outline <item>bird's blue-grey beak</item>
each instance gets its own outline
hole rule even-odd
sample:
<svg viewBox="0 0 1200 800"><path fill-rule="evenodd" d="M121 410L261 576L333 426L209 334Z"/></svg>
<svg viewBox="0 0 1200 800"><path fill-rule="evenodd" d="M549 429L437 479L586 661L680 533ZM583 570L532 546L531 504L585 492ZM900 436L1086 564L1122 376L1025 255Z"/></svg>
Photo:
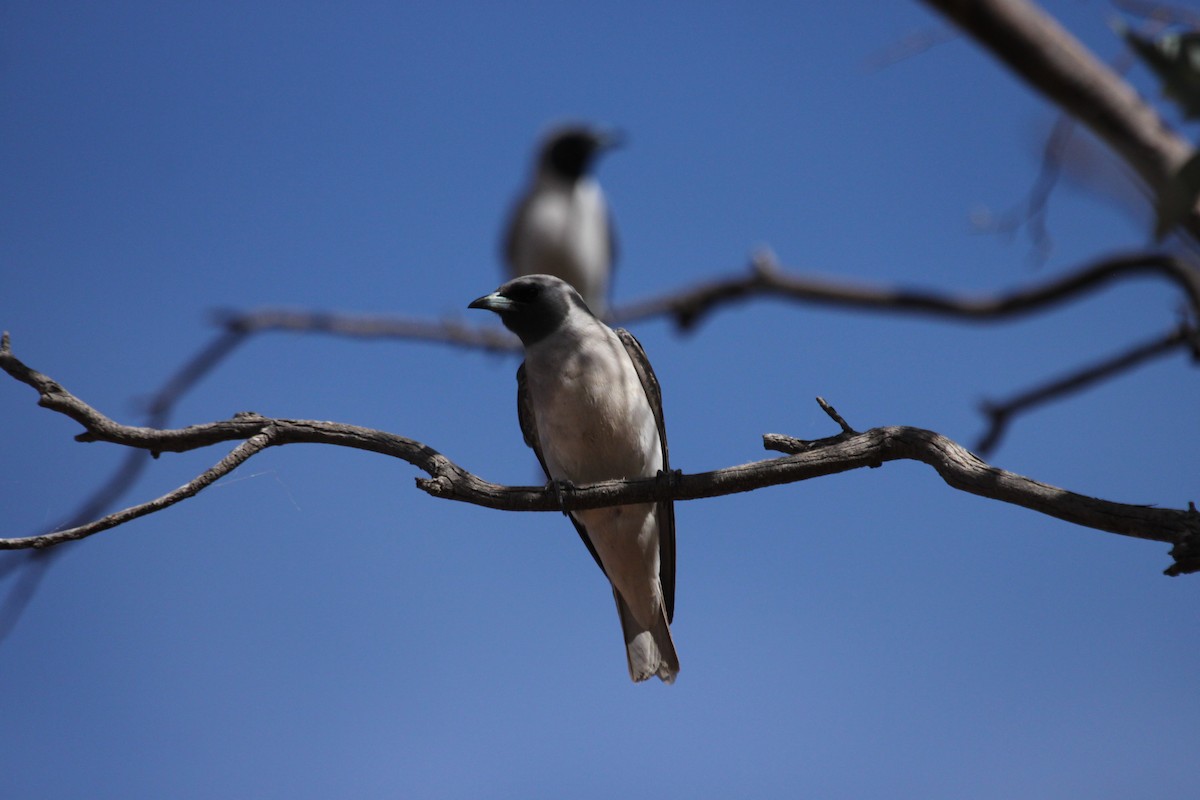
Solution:
<svg viewBox="0 0 1200 800"><path fill-rule="evenodd" d="M488 310L498 313L510 309L513 305L513 301L497 292L492 293L478 298L469 304L467 308Z"/></svg>

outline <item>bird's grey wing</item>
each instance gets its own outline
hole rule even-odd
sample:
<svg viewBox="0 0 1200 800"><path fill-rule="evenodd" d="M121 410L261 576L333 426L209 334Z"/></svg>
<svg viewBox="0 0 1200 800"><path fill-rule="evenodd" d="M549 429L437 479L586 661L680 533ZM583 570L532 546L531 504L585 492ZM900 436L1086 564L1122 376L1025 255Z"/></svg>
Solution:
<svg viewBox="0 0 1200 800"><path fill-rule="evenodd" d="M538 437L534 408L528 388L524 361L517 370L518 390L517 394L518 418L524 441L534 452L542 469L548 480L551 480ZM569 513L568 516L585 545L602 572L606 573L595 548L587 534L586 529Z"/></svg>
<svg viewBox="0 0 1200 800"><path fill-rule="evenodd" d="M639 341L626 329L616 329L615 332L625 348L638 374L656 420L661 448L662 464L664 473L670 474L669 454L662 403L661 390L655 374ZM673 501L659 501L656 511L659 528L660 576L668 622L673 621L676 573L676 556L675 525Z"/></svg>

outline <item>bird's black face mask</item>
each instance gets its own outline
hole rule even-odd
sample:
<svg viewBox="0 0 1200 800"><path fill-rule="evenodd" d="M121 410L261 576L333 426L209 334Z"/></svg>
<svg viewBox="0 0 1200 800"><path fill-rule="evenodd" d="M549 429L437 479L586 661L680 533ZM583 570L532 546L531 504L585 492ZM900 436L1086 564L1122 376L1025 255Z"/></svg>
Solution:
<svg viewBox="0 0 1200 800"><path fill-rule="evenodd" d="M481 308L498 314L504 326L518 336L526 347L536 343L557 329L569 313L572 306L578 307L590 314L582 300L575 291L559 279L543 275L533 275L518 278L508 282L491 294L479 298L469 304L468 308Z"/></svg>

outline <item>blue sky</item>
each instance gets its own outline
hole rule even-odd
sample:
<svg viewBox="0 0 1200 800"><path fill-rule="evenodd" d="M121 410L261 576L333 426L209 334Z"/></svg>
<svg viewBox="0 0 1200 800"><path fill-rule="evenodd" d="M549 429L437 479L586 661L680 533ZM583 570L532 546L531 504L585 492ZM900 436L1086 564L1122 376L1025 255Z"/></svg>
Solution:
<svg viewBox="0 0 1200 800"><path fill-rule="evenodd" d="M267 451L197 498L74 547L59 559L0 654L0 768L8 796L57 798L678 796L1008 798L1181 796L1192 789L1199 729L1197 578L1163 578L1167 547L1100 533L948 489L927 466L905 463L732 497L678 504L679 580L675 634L683 669L675 686L629 684L610 592L568 523L557 514L509 514L435 500L413 489L414 468L370 454L311 445ZM1025 199L1052 110L961 38L877 72L863 64L907 35L941 23L914 4L540 4L52 3L6 2L0 14L0 321L19 356L112 416L135 423L142 399L212 335L211 311L276 306L491 321L464 306L499 283L498 232L540 132L555 119L581 118L622 127L630 143L599 167L621 232L617 304L741 270L757 247L770 246L786 268L848 280L980 293L1039 281L1093 258L1146 245L1147 225L1070 184L1057 188L1049 212L1055 251L1036 265L1027 239L980 234L968 221L981 208L1001 213ZM826 396L857 429L898 423L932 428L970 446L984 425L975 407L1168 329L1181 303L1173 289L1145 278L1034 317L998 325L967 325L758 301L722 311L686 337L660 319L635 326L663 384L673 464L690 473L760 459L763 432L818 438L836 431L811 398ZM491 481L530 484L536 469L515 422L515 359L428 345L269 334L248 343L180 403L173 424L213 421L240 411L357 423L417 438ZM1020 420L992 462L1087 495L1180 508L1197 496L1196 373L1180 354ZM0 507L5 535L23 535L58 521L121 460L118 447L73 442L76 424L37 407L31 390L0 381ZM161 457L126 500L142 501L177 486L224 455L224 449ZM1053 3L1048 8L1104 58L1118 53L1103 3ZM1144 70L1133 71L1135 85L1156 94Z"/></svg>

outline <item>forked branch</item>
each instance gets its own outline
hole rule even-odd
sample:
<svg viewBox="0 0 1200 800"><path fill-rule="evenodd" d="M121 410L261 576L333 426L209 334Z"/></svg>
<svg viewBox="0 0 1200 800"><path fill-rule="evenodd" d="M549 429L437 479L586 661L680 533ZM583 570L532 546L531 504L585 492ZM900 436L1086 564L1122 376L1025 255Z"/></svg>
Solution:
<svg viewBox="0 0 1200 800"><path fill-rule="evenodd" d="M783 269L769 251L758 252L747 271L717 278L614 309L609 322L623 324L659 317L671 318L681 329L689 330L718 309L756 298L776 298L798 303L847 309L925 316L965 322L987 322L1014 319L1096 291L1113 282L1140 277L1157 277L1177 286L1192 314L1200 317L1200 270L1165 253L1139 252L1120 254L1076 266L1062 275L1031 286L990 294L973 296L924 289L875 285ZM275 331L317 333L368 339L386 338L426 341L496 352L519 352L518 340L501 329L469 326L457 320L434 321L420 318L365 316L268 308L245 312L223 312L217 321L231 334L249 334Z"/></svg>
<svg viewBox="0 0 1200 800"><path fill-rule="evenodd" d="M1161 197L1193 150L1186 140L1175 134L1127 82L1092 54L1080 42L1040 8L1026 0L925 0L1045 97L1076 118L1113 149L1132 168L1157 197ZM1200 241L1200 208L1193 208L1179 224L1193 240Z"/></svg>
<svg viewBox="0 0 1200 800"><path fill-rule="evenodd" d="M974 448L986 456L994 451L1014 417L1031 409L1074 393L1154 359L1182 350L1188 352L1194 362L1200 362L1200 331L1188 323L1181 323L1171 331L1024 391L1002 401L986 401L981 404L981 410L990 422L987 429Z"/></svg>
<svg viewBox="0 0 1200 800"><path fill-rule="evenodd" d="M774 297L794 301L841 308L937 317L961 321L993 321L1016 318L1095 291L1113 281L1141 276L1155 276L1177 285L1193 313L1200 316L1200 271L1168 254L1138 252L1113 256L1081 265L1063 275L1035 285L992 295L968 296L917 289L865 285L784 271L768 251L757 255L748 274L725 278L617 309L614 314L615 322L624 323L656 316L671 316L681 328L689 329L718 307L753 297Z"/></svg>
<svg viewBox="0 0 1200 800"><path fill-rule="evenodd" d="M294 443L321 443L371 451L405 460L430 476L417 479L417 486L434 496L508 511L554 511L591 508L660 499L686 500L726 495L868 467L901 458L928 463L954 488L1027 508L1090 528L1174 545L1175 562L1168 575L1200 570L1200 557L1192 549L1200 537L1200 515L1193 510L1164 509L1110 502L1077 494L992 467L946 437L927 430L901 426L877 428L861 433L854 431L827 403L819 402L842 429L838 435L812 442L778 435L764 436L764 446L789 455L702 473L665 475L649 479L608 481L574 489L560 501L553 490L542 487L502 486L475 476L425 444L397 435L353 425L307 420L273 419L244 411L227 420L169 430L121 425L82 401L52 379L26 366L15 357L6 334L0 344L0 369L38 391L40 405L71 417L85 427L78 441L104 441L156 452L180 452L231 441L240 442L229 455L188 483L159 498L78 527L37 536L0 539L0 549L40 548L84 537L162 509L191 497L265 448Z"/></svg>

